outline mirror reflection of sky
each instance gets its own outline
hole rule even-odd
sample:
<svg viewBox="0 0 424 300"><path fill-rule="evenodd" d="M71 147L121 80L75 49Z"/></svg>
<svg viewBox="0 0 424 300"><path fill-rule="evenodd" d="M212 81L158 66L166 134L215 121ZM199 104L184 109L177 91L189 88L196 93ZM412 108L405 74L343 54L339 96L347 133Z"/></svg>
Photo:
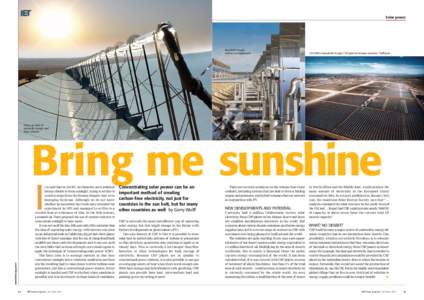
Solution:
<svg viewBox="0 0 424 300"><path fill-rule="evenodd" d="M424 75L424 57L341 57L328 57L308 56L306 59L306 74L371 74L382 75Z"/></svg>
<svg viewBox="0 0 424 300"><path fill-rule="evenodd" d="M231 66L231 70L237 72L248 72L252 71L264 50L267 44L271 42L271 34L279 34L279 23L213 23L213 57ZM224 49L242 49L246 52L250 52L250 54L226 54Z"/></svg>

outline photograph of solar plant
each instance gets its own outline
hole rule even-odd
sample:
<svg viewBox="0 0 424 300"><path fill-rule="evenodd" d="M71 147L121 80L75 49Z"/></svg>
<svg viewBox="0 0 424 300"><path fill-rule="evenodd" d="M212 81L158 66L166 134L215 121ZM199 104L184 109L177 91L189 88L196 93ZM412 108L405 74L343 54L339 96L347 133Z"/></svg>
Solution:
<svg viewBox="0 0 424 300"><path fill-rule="evenodd" d="M303 140L305 136L304 120L305 94L305 23L213 23L213 55L212 88L213 140Z"/></svg>
<svg viewBox="0 0 424 300"><path fill-rule="evenodd" d="M19 140L193 140L210 139L211 99L211 0L202 0L110 1L20 0L19 35Z"/></svg>
<svg viewBox="0 0 424 300"><path fill-rule="evenodd" d="M319 57L307 56L306 64L306 139L335 139L358 140L424 140L424 57Z"/></svg>

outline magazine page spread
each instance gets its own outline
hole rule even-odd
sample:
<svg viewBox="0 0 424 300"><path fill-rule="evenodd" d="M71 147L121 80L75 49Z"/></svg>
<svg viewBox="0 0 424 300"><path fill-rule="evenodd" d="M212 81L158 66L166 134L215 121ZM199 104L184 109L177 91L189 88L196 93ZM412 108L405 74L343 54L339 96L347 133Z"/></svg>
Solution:
<svg viewBox="0 0 424 300"><path fill-rule="evenodd" d="M268 0L258 2L209 0L105 1L20 0L9 5L16 32L7 32L8 38L18 40L18 47L4 57L18 57L18 87L13 76L7 91L4 127L11 142L4 146L5 207L1 298L71 299L78 297L169 299L263 298L372 299L422 299L422 174L424 141L424 47L420 32L424 25L417 2L298 2ZM11 74L16 71L16 62L11 64Z"/></svg>

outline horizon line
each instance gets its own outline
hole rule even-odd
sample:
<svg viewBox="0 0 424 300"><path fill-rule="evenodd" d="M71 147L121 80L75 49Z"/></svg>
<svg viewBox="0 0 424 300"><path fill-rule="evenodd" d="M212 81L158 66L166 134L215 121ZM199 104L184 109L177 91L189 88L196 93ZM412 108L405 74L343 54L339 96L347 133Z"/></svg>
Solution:
<svg viewBox="0 0 424 300"><path fill-rule="evenodd" d="M82 56L68 57L60 56L54 57L56 56L48 57L42 57L36 56L32 57L26 56L22 56L22 57L18 55L18 59L75 59L88 57L92 55L93 54L88 54L90 55ZM212 52L212 49L207 49L203 50L197 50L184 52L182 53L183 55L188 54L192 54L203 53Z"/></svg>

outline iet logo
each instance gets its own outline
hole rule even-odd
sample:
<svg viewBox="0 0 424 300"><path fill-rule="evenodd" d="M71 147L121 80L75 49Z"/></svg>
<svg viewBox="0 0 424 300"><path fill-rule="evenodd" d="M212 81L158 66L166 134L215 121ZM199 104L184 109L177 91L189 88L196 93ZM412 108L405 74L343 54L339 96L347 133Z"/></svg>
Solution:
<svg viewBox="0 0 424 300"><path fill-rule="evenodd" d="M25 9L24 9L20 11L20 15L24 17L30 16L30 14L31 10Z"/></svg>

